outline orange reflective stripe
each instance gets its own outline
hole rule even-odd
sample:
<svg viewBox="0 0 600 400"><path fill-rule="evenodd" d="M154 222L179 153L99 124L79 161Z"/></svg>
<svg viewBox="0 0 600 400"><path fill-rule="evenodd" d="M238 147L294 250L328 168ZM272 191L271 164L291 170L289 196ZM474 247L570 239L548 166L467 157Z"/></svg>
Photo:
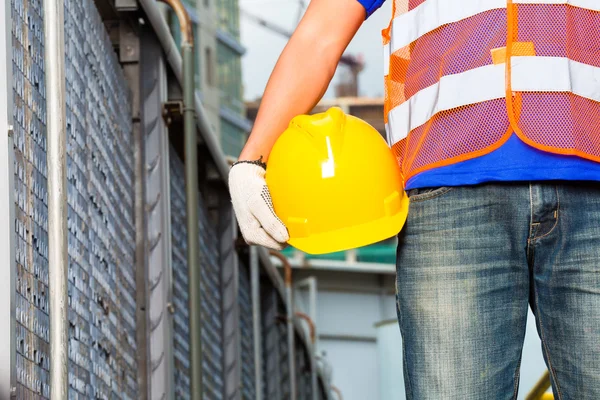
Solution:
<svg viewBox="0 0 600 400"><path fill-rule="evenodd" d="M513 45L513 56L536 56L534 42L514 42ZM496 48L491 50L492 59L494 64L501 64L506 62L506 47L502 47L500 48Z"/></svg>
<svg viewBox="0 0 600 400"><path fill-rule="evenodd" d="M404 182L408 181L409 179L418 174L425 171L454 164L460 162L479 157L487 154L499 148L510 138L513 133L512 129L510 127L501 138L491 145L480 150L472 152L467 155L458 156L436 162L410 171L404 178ZM399 151L403 152L406 146L406 139L391 147L395 152ZM396 150L396 146L401 146L402 150Z"/></svg>
<svg viewBox="0 0 600 400"><path fill-rule="evenodd" d="M512 84L512 65L513 43L518 37L518 18L516 14L517 12L516 6L513 4L513 0L507 0L507 33L505 59L505 85L506 97L507 113L513 129L518 129L518 125L516 121L513 99Z"/></svg>

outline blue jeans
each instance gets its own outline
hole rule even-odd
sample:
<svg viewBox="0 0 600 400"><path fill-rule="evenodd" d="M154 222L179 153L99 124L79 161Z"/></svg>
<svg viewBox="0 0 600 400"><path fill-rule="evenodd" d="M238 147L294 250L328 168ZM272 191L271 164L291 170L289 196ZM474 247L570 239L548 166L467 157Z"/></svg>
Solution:
<svg viewBox="0 0 600 400"><path fill-rule="evenodd" d="M408 221L399 236L397 267L397 301L399 322L403 340L405 386L408 399L517 399L519 372L528 308L532 308L556 399L600 400L600 184L577 182L528 183L490 184L450 188L416 189L409 191L411 201Z"/></svg>

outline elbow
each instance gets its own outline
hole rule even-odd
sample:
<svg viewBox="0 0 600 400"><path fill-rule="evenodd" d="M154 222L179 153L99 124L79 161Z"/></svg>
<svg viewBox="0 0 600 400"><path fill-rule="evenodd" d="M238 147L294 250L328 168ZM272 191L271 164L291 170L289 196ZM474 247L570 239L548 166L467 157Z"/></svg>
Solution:
<svg viewBox="0 0 600 400"><path fill-rule="evenodd" d="M324 71L330 79L333 77L336 71L345 47L336 42L329 43L323 41L317 45L315 49L317 57L316 59L320 60Z"/></svg>
<svg viewBox="0 0 600 400"><path fill-rule="evenodd" d="M313 61L319 65L319 68L331 78L335 73L341 57L347 45L335 35L322 34L317 31L300 32L298 30L296 39L301 43L298 49L301 53L310 57Z"/></svg>

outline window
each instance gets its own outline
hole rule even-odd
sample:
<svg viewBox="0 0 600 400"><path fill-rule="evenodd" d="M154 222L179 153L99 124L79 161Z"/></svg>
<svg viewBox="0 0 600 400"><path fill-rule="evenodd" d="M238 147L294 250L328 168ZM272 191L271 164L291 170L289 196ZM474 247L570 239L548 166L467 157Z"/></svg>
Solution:
<svg viewBox="0 0 600 400"><path fill-rule="evenodd" d="M205 58L206 76L206 80L208 85L211 86L215 86L214 67L214 62L212 49L206 46L205 51Z"/></svg>
<svg viewBox="0 0 600 400"><path fill-rule="evenodd" d="M200 37L199 30L199 26L196 24L193 25L194 43L194 60L195 82L195 86L196 90L202 90L202 80L201 67L200 56L201 52L200 52L195 49L201 49Z"/></svg>

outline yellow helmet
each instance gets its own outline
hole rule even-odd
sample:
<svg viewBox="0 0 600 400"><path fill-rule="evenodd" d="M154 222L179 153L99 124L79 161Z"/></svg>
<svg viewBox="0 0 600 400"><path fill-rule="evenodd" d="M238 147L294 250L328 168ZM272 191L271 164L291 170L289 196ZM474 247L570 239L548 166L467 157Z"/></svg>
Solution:
<svg viewBox="0 0 600 400"><path fill-rule="evenodd" d="M288 228L290 237L289 244L309 254L322 254L364 246L392 237L400 231L406 220L408 209L408 198L405 194L397 160L381 135L369 124L358 118L344 114L341 109L334 107L324 113L296 116L274 146L268 160L266 178L276 213Z"/></svg>

